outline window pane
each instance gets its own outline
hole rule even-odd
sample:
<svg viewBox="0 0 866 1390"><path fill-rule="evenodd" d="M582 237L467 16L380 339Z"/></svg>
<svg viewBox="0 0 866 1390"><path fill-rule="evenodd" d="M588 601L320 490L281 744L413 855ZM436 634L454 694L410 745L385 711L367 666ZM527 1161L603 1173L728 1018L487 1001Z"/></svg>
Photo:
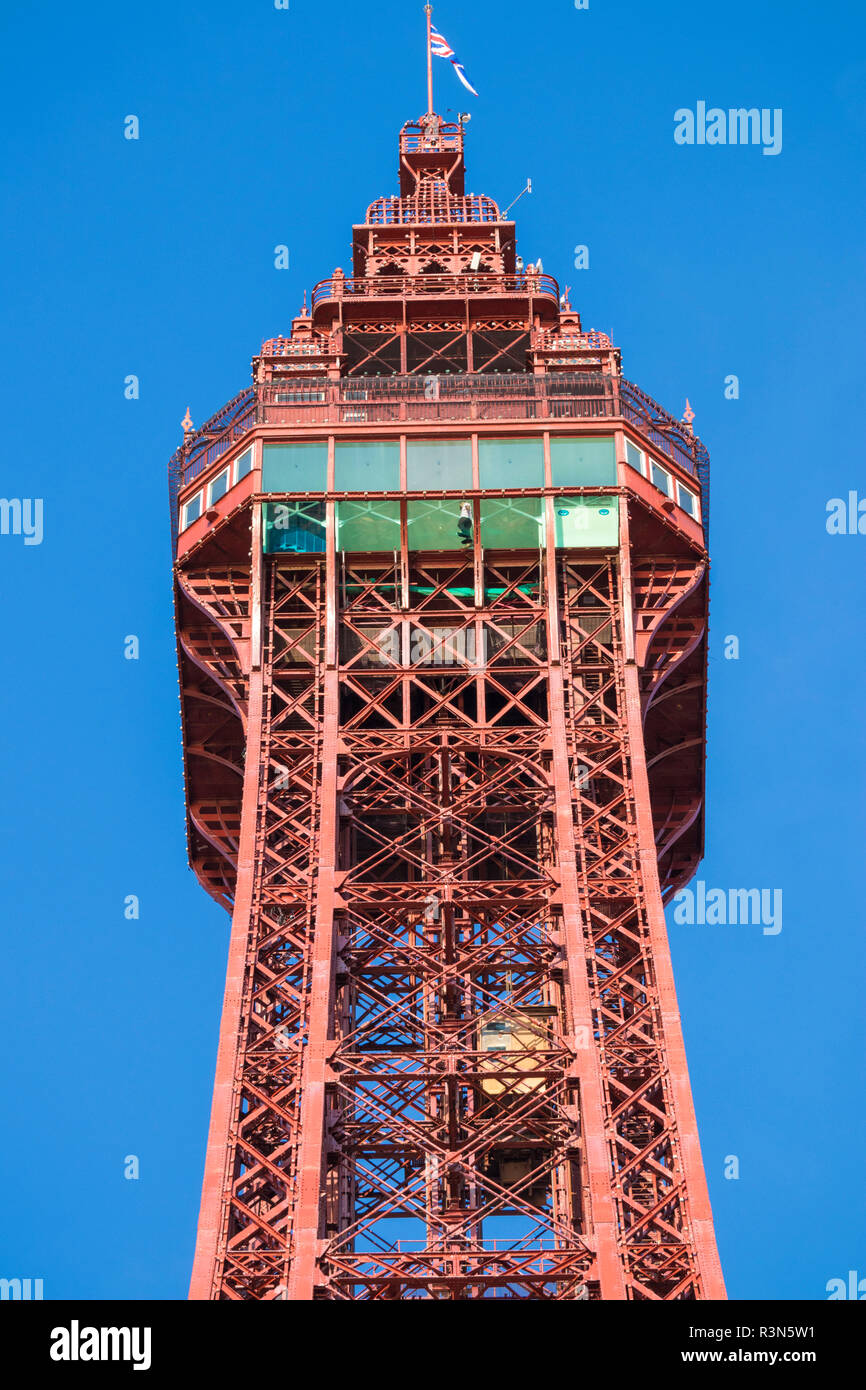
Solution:
<svg viewBox="0 0 866 1390"><path fill-rule="evenodd" d="M292 444L263 444L262 491L294 493L318 491L323 493L326 489L328 444L323 441L314 443Z"/></svg>
<svg viewBox="0 0 866 1390"><path fill-rule="evenodd" d="M671 477L663 468L653 460L651 463L651 479L655 486L662 490L666 495L671 496Z"/></svg>
<svg viewBox="0 0 866 1390"><path fill-rule="evenodd" d="M484 439L479 442L479 466L481 487L485 489L500 488L541 487L544 481L543 446L541 439L506 439L490 440Z"/></svg>
<svg viewBox="0 0 866 1390"><path fill-rule="evenodd" d="M538 549L543 537L543 500L539 498L483 499L481 511L481 540L486 549Z"/></svg>
<svg viewBox="0 0 866 1390"><path fill-rule="evenodd" d="M229 470L225 470L210 483L210 502L212 504L220 499L227 493L229 486Z"/></svg>
<svg viewBox="0 0 866 1390"><path fill-rule="evenodd" d="M400 503L385 501L341 501L336 504L337 526L337 548L346 552L392 552L400 549Z"/></svg>
<svg viewBox="0 0 866 1390"><path fill-rule="evenodd" d="M184 520L183 525L184 529L190 525L201 516L202 510L202 495L200 492L184 506Z"/></svg>
<svg viewBox="0 0 866 1390"><path fill-rule="evenodd" d="M238 482L252 470L253 450L251 448L247 450L238 458L236 466L236 478Z"/></svg>
<svg viewBox="0 0 866 1390"><path fill-rule="evenodd" d="M693 517L697 518L698 513L697 506L697 499L696 495L682 485L678 484L679 503L683 510Z"/></svg>
<svg viewBox="0 0 866 1390"><path fill-rule="evenodd" d="M411 501L407 504L408 512L408 547L413 550L449 550L470 549L470 545L464 546L458 527L462 505L458 500L442 501L426 501ZM471 531L467 539L471 541Z"/></svg>
<svg viewBox="0 0 866 1390"><path fill-rule="evenodd" d="M407 445L407 482L409 490L451 490L472 489L471 441L467 440L437 442L409 441Z"/></svg>
<svg viewBox="0 0 866 1390"><path fill-rule="evenodd" d="M289 502L285 503L267 503L263 505L263 547L266 554L287 552L304 553L325 551L325 502Z"/></svg>
<svg viewBox="0 0 866 1390"><path fill-rule="evenodd" d="M556 546L576 548L598 548L616 547L619 541L618 520L618 501L615 497L558 498L554 504L556 537Z"/></svg>
<svg viewBox="0 0 866 1390"><path fill-rule="evenodd" d="M638 472L644 474L643 457L641 452L629 439L625 439L627 463Z"/></svg>
<svg viewBox="0 0 866 1390"><path fill-rule="evenodd" d="M555 486L571 487L615 485L617 480L614 443L613 438L553 438L551 442L551 457L552 481Z"/></svg>
<svg viewBox="0 0 866 1390"><path fill-rule="evenodd" d="M336 444L335 469L335 490L364 492L398 491L400 482L400 445L395 442L345 442Z"/></svg>

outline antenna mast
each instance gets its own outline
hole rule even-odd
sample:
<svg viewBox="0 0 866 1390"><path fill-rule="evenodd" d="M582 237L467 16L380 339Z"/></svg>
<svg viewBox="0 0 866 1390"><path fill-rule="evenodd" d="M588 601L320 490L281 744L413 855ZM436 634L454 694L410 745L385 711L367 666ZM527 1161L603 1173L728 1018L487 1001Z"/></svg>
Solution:
<svg viewBox="0 0 866 1390"><path fill-rule="evenodd" d="M432 115L434 110L433 103L433 81L432 58L432 16L433 8L431 4L427 3L425 9L427 24L427 81L428 103L428 115Z"/></svg>

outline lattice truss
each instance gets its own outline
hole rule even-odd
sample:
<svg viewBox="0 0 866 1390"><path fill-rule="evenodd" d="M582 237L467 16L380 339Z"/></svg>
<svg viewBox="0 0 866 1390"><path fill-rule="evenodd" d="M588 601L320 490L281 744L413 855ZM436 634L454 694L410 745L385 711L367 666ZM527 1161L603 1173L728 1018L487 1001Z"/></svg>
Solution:
<svg viewBox="0 0 866 1390"><path fill-rule="evenodd" d="M189 786L197 789L188 802L190 859L199 877L216 900L231 911L237 867L244 761L244 728L247 716L250 621L250 577L249 568L213 566L178 572L178 655L184 720L184 744Z"/></svg>
<svg viewBox="0 0 866 1390"><path fill-rule="evenodd" d="M471 553L430 559L347 560L338 578L319 560L270 561L266 578L264 691L260 758L255 867L232 1114L225 1151L224 1198L210 1293L222 1299L592 1299L604 1295L599 1267L582 1086L595 1086L604 1103L605 1191L615 1213L615 1246L625 1296L646 1300L702 1296L666 1064L637 831L626 713L619 578L615 558L558 558L554 596L537 555L485 561L478 576ZM565 675L565 722L583 951L565 950L560 835L550 710L549 621L557 612ZM335 786L337 872L333 918L322 924L323 787ZM325 663L328 583L339 600L339 706L327 711ZM314 1193L314 1250L299 1249L301 1190ZM323 1094L312 1095L308 1071L318 1033L327 1036ZM576 979L592 1007L576 1016ZM324 950L328 984L314 983ZM309 1284L297 1283L305 1256Z"/></svg>
<svg viewBox="0 0 866 1390"><path fill-rule="evenodd" d="M617 1241L632 1298L696 1298L701 1293L695 1249L689 1237L688 1202L672 1105L647 913L647 887L639 853L631 759L643 751L630 749L626 723L619 578L613 558L591 564L563 559L560 569L560 594L569 676L567 687L567 726L573 770L573 809L596 1043L605 1092L606 1120L617 1212Z"/></svg>
<svg viewBox="0 0 866 1390"><path fill-rule="evenodd" d="M303 1051L307 1036L310 981L310 950L313 939L322 758L322 670L325 602L322 569L274 567L269 572L267 643L268 679L260 747L247 750L260 766L253 903L248 932L249 947L235 1075L234 1113L225 1154L225 1194L213 1295L230 1299L283 1298L292 1247L292 1217L296 1195Z"/></svg>
<svg viewBox="0 0 866 1390"><path fill-rule="evenodd" d="M413 320L407 328L401 323L354 323L344 328L341 341L346 376L386 375L404 371L408 374L419 375L456 373L525 372L531 336L527 324L519 318L474 321L437 319L429 322ZM472 357L470 369L469 354L470 344Z"/></svg>
<svg viewBox="0 0 866 1390"><path fill-rule="evenodd" d="M707 618L706 566L704 560L655 556L637 561L634 567L635 643L639 670L648 769L651 776L656 847L662 888L666 902L693 875L700 852L691 833L703 812L702 771L706 701L706 640Z"/></svg>

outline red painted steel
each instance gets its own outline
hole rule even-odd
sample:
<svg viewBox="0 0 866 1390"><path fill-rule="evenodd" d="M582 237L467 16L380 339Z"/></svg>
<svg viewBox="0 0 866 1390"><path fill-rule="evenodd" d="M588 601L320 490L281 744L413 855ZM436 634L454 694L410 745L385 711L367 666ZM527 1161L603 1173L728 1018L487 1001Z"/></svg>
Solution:
<svg viewBox="0 0 866 1390"><path fill-rule="evenodd" d="M261 507L247 480L181 535L175 569L190 859L207 890L234 913L191 1298L202 1299L674 1300L724 1297L674 988L662 903L693 873L702 852L708 553L700 526L625 464L625 433L705 492L707 456L696 436L621 377L618 351L603 334L587 334L548 276L517 263L513 223L463 189L463 129L428 115L401 132L401 198L376 202L355 234L354 276L335 272L285 338L269 341L254 362L255 384L196 434L190 433L171 467L175 502L253 442L258 469L262 440L328 440L324 552L263 555ZM471 544L460 550L411 549L404 490L398 550L365 555L338 552L333 445L342 438L436 438L437 434L472 436L476 484L463 494L473 516ZM616 439L619 546L557 548L550 436L597 432L600 425ZM538 498L549 543L530 551L481 549L483 508L492 494L477 488L477 436L514 433L517 403L521 430L544 440L545 484L495 494ZM501 376L485 371L494 353L508 358Z"/></svg>

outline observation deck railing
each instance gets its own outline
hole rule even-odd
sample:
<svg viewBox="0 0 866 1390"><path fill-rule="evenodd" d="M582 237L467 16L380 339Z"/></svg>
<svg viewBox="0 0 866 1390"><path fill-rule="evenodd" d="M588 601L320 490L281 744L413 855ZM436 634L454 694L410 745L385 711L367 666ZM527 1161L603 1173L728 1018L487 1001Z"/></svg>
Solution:
<svg viewBox="0 0 866 1390"><path fill-rule="evenodd" d="M619 382L611 376L580 373L538 376L528 373L507 374L459 374L364 377L344 377L337 381L293 379L268 383L258 388L257 424L366 424L410 422L497 422L615 417L618 410Z"/></svg>
<svg viewBox="0 0 866 1390"><path fill-rule="evenodd" d="M443 121L431 127L427 122L413 121L406 124L400 132L400 153L431 152L459 152L463 146L463 134L461 124Z"/></svg>
<svg viewBox="0 0 866 1390"><path fill-rule="evenodd" d="M312 293L313 314L322 305L337 301L354 301L373 298L428 298L506 295L549 299L559 306L559 287L555 278L543 272L526 272L508 275L467 272L459 274L433 272L414 275L388 275L364 277L333 276L316 285Z"/></svg>

